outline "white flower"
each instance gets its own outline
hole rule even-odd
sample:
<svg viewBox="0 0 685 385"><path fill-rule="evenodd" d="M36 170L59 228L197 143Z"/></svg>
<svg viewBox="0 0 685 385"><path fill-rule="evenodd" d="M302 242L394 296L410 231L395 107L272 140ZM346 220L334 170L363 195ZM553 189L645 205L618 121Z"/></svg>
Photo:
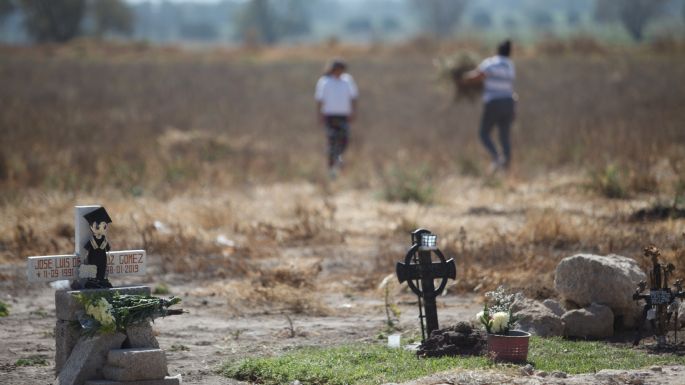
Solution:
<svg viewBox="0 0 685 385"><path fill-rule="evenodd" d="M505 331L509 322L509 314L506 312L498 312L492 315L493 322L492 327L492 331L495 333L501 333Z"/></svg>
<svg viewBox="0 0 685 385"><path fill-rule="evenodd" d="M481 311L476 314L476 320L480 322L481 322L482 318L484 314L484 311Z"/></svg>
<svg viewBox="0 0 685 385"><path fill-rule="evenodd" d="M111 304L104 298L100 298L95 304L90 304L86 306L86 313L90 315L102 325L104 326L113 325L115 321L112 311L113 309Z"/></svg>

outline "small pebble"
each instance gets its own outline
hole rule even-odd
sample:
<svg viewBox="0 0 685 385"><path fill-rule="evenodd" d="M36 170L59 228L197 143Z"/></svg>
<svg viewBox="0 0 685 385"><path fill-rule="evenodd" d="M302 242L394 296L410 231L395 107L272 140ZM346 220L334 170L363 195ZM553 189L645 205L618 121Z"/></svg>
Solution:
<svg viewBox="0 0 685 385"><path fill-rule="evenodd" d="M534 369L532 365L530 364L528 364L523 367L521 367L521 370L522 374L527 375L531 375L534 373Z"/></svg>
<svg viewBox="0 0 685 385"><path fill-rule="evenodd" d="M551 376L557 378L567 378L567 373L559 371L555 371L551 373Z"/></svg>
<svg viewBox="0 0 685 385"><path fill-rule="evenodd" d="M658 366L653 366L649 368L651 369L649 370L656 372L662 372L662 367Z"/></svg>
<svg viewBox="0 0 685 385"><path fill-rule="evenodd" d="M536 374L538 377L547 377L548 375L549 374L545 371L540 371L536 372Z"/></svg>

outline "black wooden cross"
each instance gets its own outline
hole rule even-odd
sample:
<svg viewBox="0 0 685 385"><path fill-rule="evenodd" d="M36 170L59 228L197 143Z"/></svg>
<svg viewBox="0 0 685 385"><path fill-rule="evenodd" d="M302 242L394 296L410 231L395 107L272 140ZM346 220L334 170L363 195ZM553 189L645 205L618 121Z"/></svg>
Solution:
<svg viewBox="0 0 685 385"><path fill-rule="evenodd" d="M436 297L443 291L447 283L448 278L456 279L456 266L453 259L446 260L443 254L437 247L437 236L425 229L418 229L411 233L412 245L406 255L404 263L398 262L396 268L396 273L400 283L406 282L411 289L419 298L419 307L422 335L423 340L434 330L439 329L436 301ZM436 290L433 279L441 279L441 283ZM433 263L432 258L433 251L438 257L439 261ZM424 317L427 323L424 329ZM421 303L423 299L423 310ZM425 308L425 316L423 311Z"/></svg>

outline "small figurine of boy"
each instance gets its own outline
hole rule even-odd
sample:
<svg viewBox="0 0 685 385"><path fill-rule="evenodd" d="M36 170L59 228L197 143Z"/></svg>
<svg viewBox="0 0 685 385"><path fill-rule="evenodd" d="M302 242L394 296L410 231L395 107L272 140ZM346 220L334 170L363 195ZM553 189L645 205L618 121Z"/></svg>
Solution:
<svg viewBox="0 0 685 385"><path fill-rule="evenodd" d="M94 265L96 268L95 278L90 277L85 284L85 288L111 288L112 286L106 277L107 267L107 253L111 248L106 237L107 230L109 225L112 221L104 207L101 207L83 216L89 225L92 235L89 241L84 245L84 249L88 252L85 260L88 264L84 268L88 265Z"/></svg>

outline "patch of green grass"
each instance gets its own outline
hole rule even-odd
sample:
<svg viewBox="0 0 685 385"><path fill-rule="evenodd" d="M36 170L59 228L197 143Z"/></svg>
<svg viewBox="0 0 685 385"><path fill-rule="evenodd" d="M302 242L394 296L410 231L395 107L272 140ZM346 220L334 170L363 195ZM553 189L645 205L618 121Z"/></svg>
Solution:
<svg viewBox="0 0 685 385"><path fill-rule="evenodd" d="M593 171L590 176L590 182L589 187L607 198L614 199L623 199L628 197L628 193L625 180L625 177L619 167L613 164L609 164L605 168Z"/></svg>
<svg viewBox="0 0 685 385"><path fill-rule="evenodd" d="M19 359L15 362L15 366L45 366L49 365L49 364L46 358L40 355L33 355L28 357Z"/></svg>
<svg viewBox="0 0 685 385"><path fill-rule="evenodd" d="M153 294L158 295L163 295L170 294L170 289L167 284L163 283L160 283L156 284L153 290Z"/></svg>
<svg viewBox="0 0 685 385"><path fill-rule="evenodd" d="M43 308L39 308L30 312L31 315L42 318L46 318L50 316L49 315L48 312L44 309Z"/></svg>
<svg viewBox="0 0 685 385"><path fill-rule="evenodd" d="M656 365L677 364L681 365L685 364L685 357L667 354L655 355L645 351L626 347L619 347L598 341L570 341L557 337L548 339L538 338L531 338L528 359L538 370L551 371L562 371L570 374L591 373L604 369L636 369Z"/></svg>
<svg viewBox="0 0 685 385"><path fill-rule="evenodd" d="M488 367L492 365L485 357L473 357L461 358L447 357L436 359L417 359L415 353L399 349L389 349L383 345L369 344L357 344L326 348L299 348L277 357L248 358L236 363L227 363L221 369L221 373L225 376L241 380L269 384L282 384L298 380L304 384L330 384L334 385L353 384L376 384L405 381L452 368L477 368Z"/></svg>
<svg viewBox="0 0 685 385"><path fill-rule="evenodd" d="M0 317L4 317L9 316L10 312L10 305L9 305L2 301L0 301Z"/></svg>
<svg viewBox="0 0 685 385"><path fill-rule="evenodd" d="M177 351L189 351L190 349L186 346L182 344L172 344L170 348L170 351L176 352Z"/></svg>
<svg viewBox="0 0 685 385"><path fill-rule="evenodd" d="M280 356L270 357L254 357L224 364L220 369L222 375L240 380L266 384L281 384L298 380L304 384L329 384L333 385L352 384L377 384L407 381L449 369L481 369L498 368L505 370L512 365L495 364L485 357L451 357L418 359L414 353L398 349L390 349L381 344L355 344L327 348L309 347L295 349ZM654 365L685 364L685 358L673 355L653 355L641 350L614 346L601 342L569 341L558 338L545 339L532 336L528 359L537 370L552 371L561 371L571 374L590 373L605 369L635 369Z"/></svg>
<svg viewBox="0 0 685 385"><path fill-rule="evenodd" d="M391 201L409 202L412 201L422 204L429 204L434 202L434 193L432 178L430 170L427 166L410 166L402 167L394 166L383 178L383 196L386 200Z"/></svg>

